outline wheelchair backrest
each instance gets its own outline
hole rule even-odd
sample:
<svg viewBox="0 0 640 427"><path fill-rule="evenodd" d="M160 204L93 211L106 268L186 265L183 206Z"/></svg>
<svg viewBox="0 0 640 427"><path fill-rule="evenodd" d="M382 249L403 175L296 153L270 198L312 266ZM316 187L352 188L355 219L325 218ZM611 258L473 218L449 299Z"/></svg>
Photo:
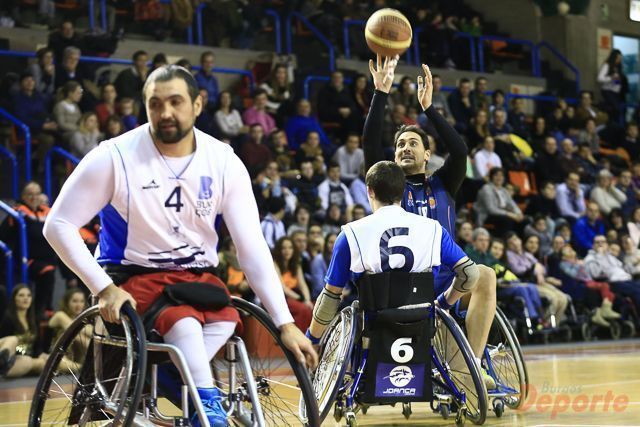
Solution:
<svg viewBox="0 0 640 427"><path fill-rule="evenodd" d="M406 272L395 270L394 271L372 274L364 274L357 283L358 287L359 299L360 307L366 311L376 311L389 308L395 308L407 305L413 305L433 302L434 298L434 277L432 272Z"/></svg>

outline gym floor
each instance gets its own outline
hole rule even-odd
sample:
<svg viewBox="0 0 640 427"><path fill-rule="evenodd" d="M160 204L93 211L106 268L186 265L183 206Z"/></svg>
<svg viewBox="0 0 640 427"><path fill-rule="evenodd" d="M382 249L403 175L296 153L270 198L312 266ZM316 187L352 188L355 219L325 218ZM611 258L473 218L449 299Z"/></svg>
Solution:
<svg viewBox="0 0 640 427"><path fill-rule="evenodd" d="M531 382L531 386L524 410L514 411L507 409L501 419L489 412L485 425L496 426L640 426L640 340L613 341L539 346L528 346L523 348ZM25 426L31 398L37 378L26 378L17 380L0 380L0 427ZM445 421L438 414L433 414L427 403L413 404L413 415L406 421L401 412L401 406L371 407L366 415L358 414L358 425L373 426L411 425L418 426L442 426L455 425L453 418ZM339 425L329 416L323 425L329 426Z"/></svg>

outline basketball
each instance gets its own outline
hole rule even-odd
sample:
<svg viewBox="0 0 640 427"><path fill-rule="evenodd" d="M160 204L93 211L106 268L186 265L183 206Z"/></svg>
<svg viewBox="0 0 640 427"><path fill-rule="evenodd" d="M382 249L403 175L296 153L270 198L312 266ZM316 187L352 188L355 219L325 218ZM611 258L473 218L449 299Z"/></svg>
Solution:
<svg viewBox="0 0 640 427"><path fill-rule="evenodd" d="M402 54L410 47L412 39L412 29L408 19L399 11L391 8L386 8L377 11L371 15L366 24L365 31L365 36L368 47L375 53L384 57L386 56L391 57Z"/></svg>

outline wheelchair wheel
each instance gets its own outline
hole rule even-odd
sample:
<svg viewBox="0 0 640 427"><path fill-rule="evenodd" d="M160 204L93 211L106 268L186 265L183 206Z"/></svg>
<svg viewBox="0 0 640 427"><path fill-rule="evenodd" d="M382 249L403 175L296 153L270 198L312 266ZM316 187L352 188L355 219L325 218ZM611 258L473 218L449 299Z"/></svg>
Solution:
<svg viewBox="0 0 640 427"><path fill-rule="evenodd" d="M449 313L436 306L435 327L432 349L434 356L434 384L439 391L443 390L450 395L458 408L466 407L464 411L459 411L458 418L468 418L475 424L479 425L483 424L486 418L488 397L486 388L470 347L461 329ZM461 400L460 391L466 395L466 403ZM452 388L450 382L454 385L456 390Z"/></svg>
<svg viewBox="0 0 640 427"><path fill-rule="evenodd" d="M280 338L280 333L268 314L261 308L247 301L233 297L233 304L244 319L244 333L241 337L247 351L251 373L256 384L259 403L266 426L297 426L301 425L320 426L318 411L311 382L306 367L297 361L293 354L285 348ZM216 357L212 362L216 384L238 404L230 414L229 425L254 425L254 421L251 417L253 406L249 391L245 372L238 365L238 360L233 360L228 353L224 358Z"/></svg>
<svg viewBox="0 0 640 427"><path fill-rule="evenodd" d="M503 392L507 394L504 402L509 408L516 409L522 405L526 398L528 387L528 375L518 340L503 312L498 307L488 338L483 358L483 362L496 382L498 392Z"/></svg>
<svg viewBox="0 0 640 427"><path fill-rule="evenodd" d="M356 333L356 314L353 307L346 307L336 316L327 329L321 341L319 355L319 364L313 375L313 384L314 394L317 400L321 423L326 418L332 407L333 403L342 384L346 368L349 363Z"/></svg>
<svg viewBox="0 0 640 427"><path fill-rule="evenodd" d="M56 343L36 387L29 416L29 426L61 425L132 425L140 402L146 366L145 333L140 319L131 305L125 304L122 309L121 325L103 323L97 306L91 307L78 316ZM73 358L78 346L85 349L84 361Z"/></svg>

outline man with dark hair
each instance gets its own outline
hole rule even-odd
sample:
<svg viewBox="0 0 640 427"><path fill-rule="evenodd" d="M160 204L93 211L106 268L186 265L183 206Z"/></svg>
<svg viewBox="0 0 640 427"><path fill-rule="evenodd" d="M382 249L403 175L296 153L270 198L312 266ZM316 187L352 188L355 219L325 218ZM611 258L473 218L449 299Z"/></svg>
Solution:
<svg viewBox="0 0 640 427"><path fill-rule="evenodd" d="M245 110L242 116L243 123L249 126L255 124L260 124L262 127L265 134L270 134L276 127L275 119L266 111L266 109L268 98L267 94L263 89L258 89L254 92L253 101L253 106Z"/></svg>
<svg viewBox="0 0 640 427"><path fill-rule="evenodd" d="M465 177L466 172L467 148L464 141L440 113L436 111L431 102L432 90L431 72L427 66L422 65L425 76L418 76L418 99L425 114L436 130L449 152L449 156L444 165L430 177L425 175L427 164L431 155L425 133L418 127L412 126L401 128L394 141L395 161L403 170L407 179L401 206L407 211L437 220L451 235L455 237L455 197ZM393 80L397 59L389 59L382 65L382 59L378 57L377 69L370 61L370 69L376 88L365 124L363 136L363 146L365 153L365 164L367 168L383 158L381 131L387 99ZM470 298L462 301L467 310L466 324L471 348L477 356L482 355L495 312L496 297L495 274L491 268L479 267L480 279ZM451 282L454 273L444 266L435 279L436 293L442 293Z"/></svg>
<svg viewBox="0 0 640 427"><path fill-rule="evenodd" d="M118 75L114 83L119 98L131 98L140 103L143 93L143 87L147 78L149 71L147 64L148 59L148 55L145 51L139 50L134 53L132 58L133 62L133 66L122 71Z"/></svg>
<svg viewBox="0 0 640 427"><path fill-rule="evenodd" d="M227 287L213 273L218 264L216 218L221 214L238 251L238 260L251 286L281 331L282 340L300 362L316 365L317 357L310 343L294 324L267 244L262 235L256 203L247 171L230 146L194 128L194 123L202 108L195 79L183 68L172 65L155 70L147 79L144 96L148 123L101 144L84 158L65 183L45 223L44 235L60 257L99 298L100 313L107 322L118 322L122 305L129 301L142 314L156 301L166 287L182 282L203 282L227 292ZM215 311L183 305L167 307L157 317L154 327L167 343L181 349L211 426L227 426L227 420L220 390L215 388L209 362L234 332L241 317L231 305ZM99 212L101 217L100 253L97 259L89 252L77 231ZM113 281L127 276L119 288ZM195 414L191 420L193 426L200 427Z"/></svg>
<svg viewBox="0 0 640 427"><path fill-rule="evenodd" d="M488 110L490 102L490 97L486 94L488 81L485 76L480 76L475 79L475 84L473 89L470 94L471 104L474 112L480 109Z"/></svg>
<svg viewBox="0 0 640 427"><path fill-rule="evenodd" d="M247 138L241 145L239 152L239 156L249 169L258 165L265 165L274 158L271 152L264 142L264 132L261 125L256 123L251 125Z"/></svg>
<svg viewBox="0 0 640 427"><path fill-rule="evenodd" d="M201 54L200 60L201 70L195 74L195 78L198 84L199 88L207 91L210 103L214 106L217 104L219 92L219 88L217 78L213 75L213 70L215 62L215 55L213 51L206 51Z"/></svg>
<svg viewBox="0 0 640 427"><path fill-rule="evenodd" d="M473 106L470 94L471 92L471 81L465 77L459 80L458 88L449 95L448 100L448 104L451 112L455 120L455 124L456 130L461 133L465 133L473 115Z"/></svg>
<svg viewBox="0 0 640 427"><path fill-rule="evenodd" d="M340 208L342 214L347 214L347 217L350 218L350 211L354 204L352 197L348 188L345 184L341 182L341 169L339 164L333 162L328 166L327 173L327 177L318 187L318 192L321 202L322 209L326 211L331 204L337 204Z"/></svg>
<svg viewBox="0 0 640 427"><path fill-rule="evenodd" d="M51 32L48 39L48 47L52 49L54 53L54 58L56 63L61 63L64 50L68 47L73 46L77 48L81 48L82 41L79 35L75 31L74 25L72 20L66 19L61 22L59 30Z"/></svg>
<svg viewBox="0 0 640 427"><path fill-rule="evenodd" d="M262 234L263 234L269 248L273 250L277 241L286 235L285 227L282 220L285 214L285 200L281 197L270 197L266 202L267 214L261 223Z"/></svg>
<svg viewBox="0 0 640 427"><path fill-rule="evenodd" d="M319 92L317 98L317 108L319 119L323 122L331 122L340 124L340 135L343 139L349 131L357 130L359 124L361 127L361 117L357 117L356 110L357 112L356 104L350 90L345 86L343 73L339 71L333 71L328 85L322 88Z"/></svg>
<svg viewBox="0 0 640 427"><path fill-rule="evenodd" d="M299 202L310 207L312 211L312 213L321 208L320 200L318 192L318 185L321 180L318 176L314 175L313 161L308 159L302 161L300 164L300 174L292 184L291 188L293 193L297 197Z"/></svg>

